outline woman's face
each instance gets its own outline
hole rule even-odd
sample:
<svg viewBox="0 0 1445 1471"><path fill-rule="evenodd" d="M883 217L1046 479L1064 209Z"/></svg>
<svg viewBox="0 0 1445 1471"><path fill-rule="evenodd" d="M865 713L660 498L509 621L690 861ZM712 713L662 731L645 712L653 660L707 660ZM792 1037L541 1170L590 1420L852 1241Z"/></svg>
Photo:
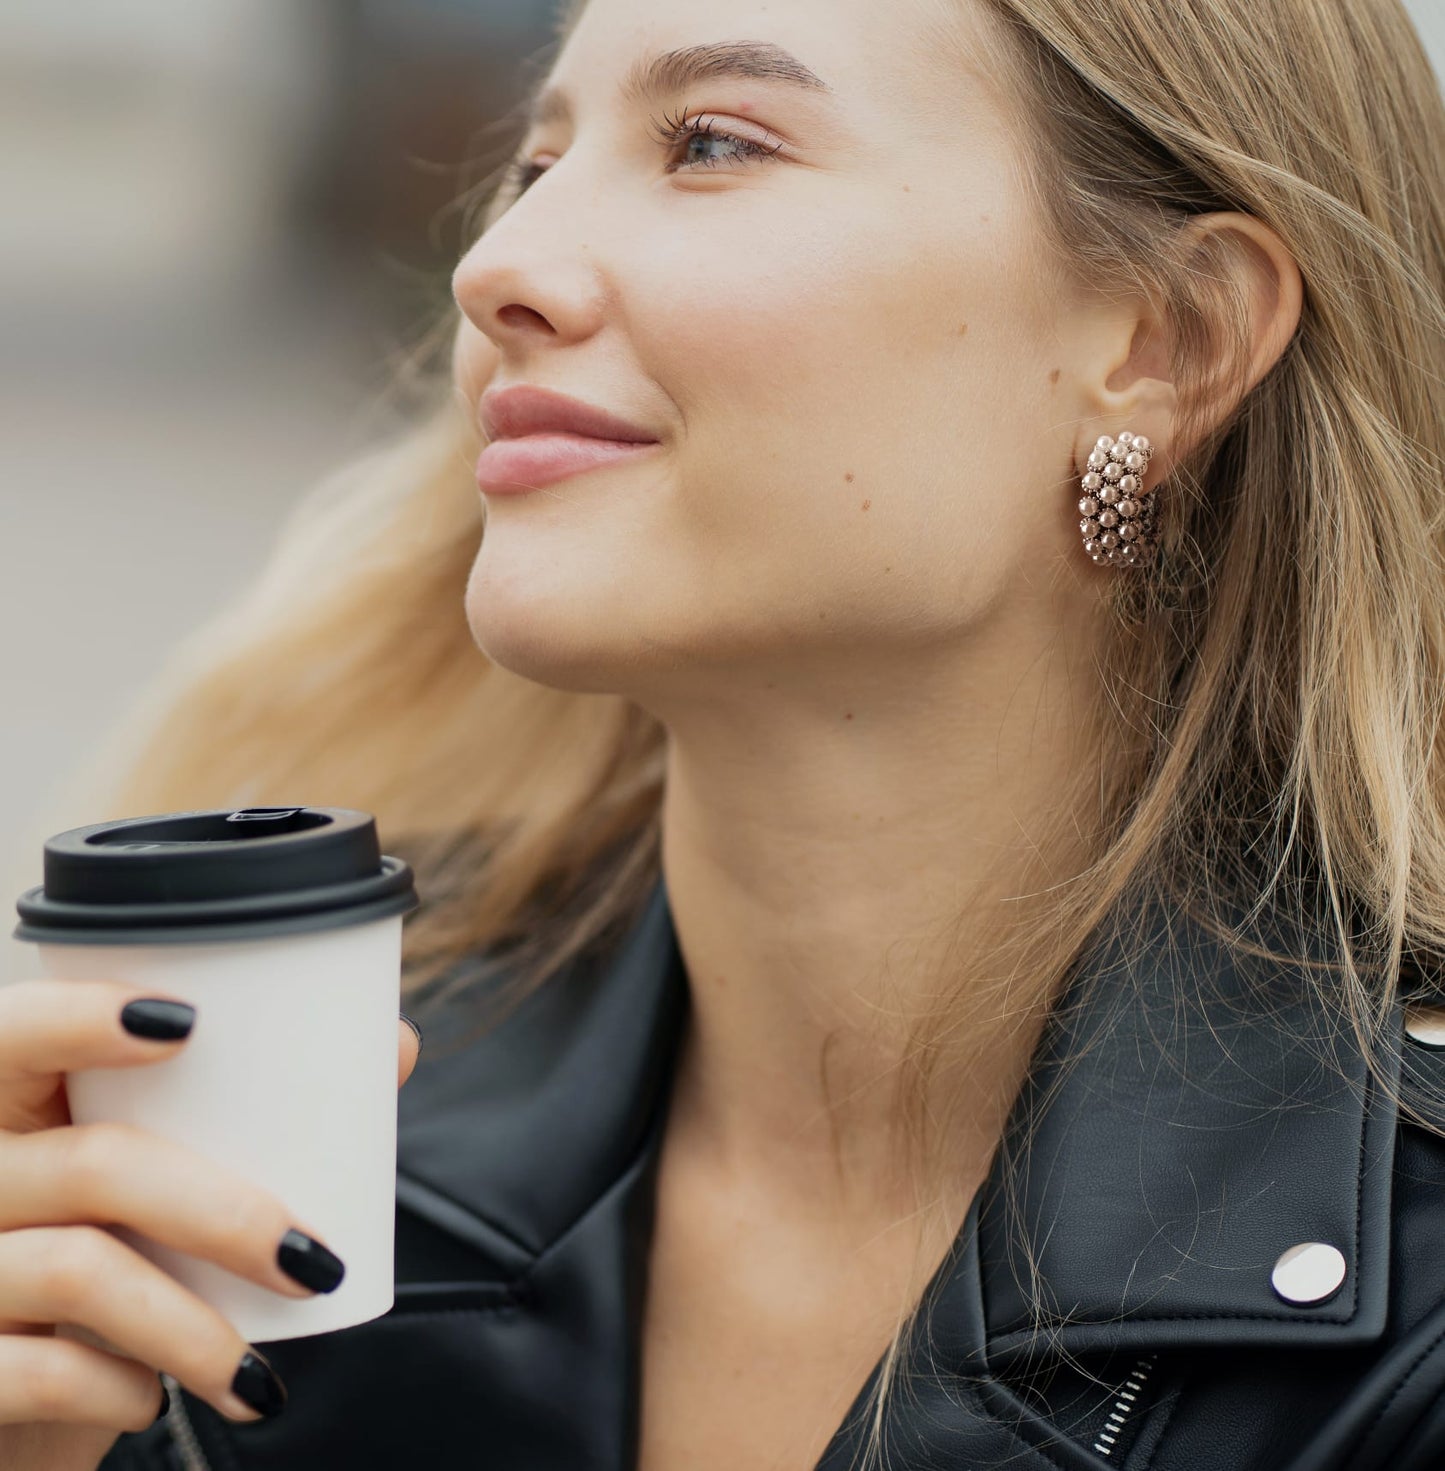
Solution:
<svg viewBox="0 0 1445 1471"><path fill-rule="evenodd" d="M487 495L485 533L466 597L475 640L499 664L556 687L627 694L666 721L682 704L759 691L821 691L831 680L911 681L920 660L962 649L999 611L1048 598L1049 619L1085 617L1107 572L1089 562L1079 543L1076 472L1098 432L1078 376L1094 355L1089 313L1050 266L1022 176L1022 142L989 83L930 33L937 0L743 0L712 10L657 0L592 0L550 74L572 113L533 127L518 155L536 180L503 208L456 268L453 289L463 312L453 358L458 389L473 406L486 388L534 383L585 400L648 430L661 444L645 454L520 495ZM623 81L654 58L696 47L715 58L740 41L783 50L754 59L755 76L713 75L648 96L624 96ZM680 121L731 136L659 142L658 130ZM786 79L800 64L820 80L810 86Z"/></svg>

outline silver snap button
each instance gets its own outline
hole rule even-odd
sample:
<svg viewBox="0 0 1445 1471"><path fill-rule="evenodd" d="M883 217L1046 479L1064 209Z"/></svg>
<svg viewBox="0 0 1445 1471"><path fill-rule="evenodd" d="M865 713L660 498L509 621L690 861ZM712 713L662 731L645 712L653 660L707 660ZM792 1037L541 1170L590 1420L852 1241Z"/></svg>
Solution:
<svg viewBox="0 0 1445 1471"><path fill-rule="evenodd" d="M1405 1008L1404 1028L1407 1035L1417 1044L1430 1049L1445 1050L1445 1008L1420 1005L1410 1005Z"/></svg>
<svg viewBox="0 0 1445 1471"><path fill-rule="evenodd" d="M1346 1258L1335 1246L1319 1242L1306 1242L1291 1247L1280 1255L1272 1272L1271 1281L1275 1292L1285 1301L1296 1304L1314 1304L1331 1297L1344 1282L1347 1272Z"/></svg>

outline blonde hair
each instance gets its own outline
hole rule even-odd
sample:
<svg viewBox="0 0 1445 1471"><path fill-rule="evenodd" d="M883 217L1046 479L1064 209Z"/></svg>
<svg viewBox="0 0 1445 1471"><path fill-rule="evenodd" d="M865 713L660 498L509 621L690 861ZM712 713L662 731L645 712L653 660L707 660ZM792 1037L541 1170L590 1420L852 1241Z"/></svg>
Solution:
<svg viewBox="0 0 1445 1471"><path fill-rule="evenodd" d="M1403 973L1445 947L1445 744L1438 739L1445 691L1445 176L1445 106L1417 33L1395 0L981 0L993 35L988 57L1032 163L1028 181L1063 268L1100 290L1144 291L1168 309L1182 409L1178 442L1197 443L1166 484L1165 541L1152 568L1110 575L1116 631L1098 683L1115 739L1101 752L1081 742L1077 801L1059 805L1061 826L1095 812L1088 869L996 921L966 978L946 973L899 1074L898 1115L914 1149L926 1134L919 1112L929 1078L963 1058L981 977L1025 1025L1053 995L1091 933L1127 899L1150 893L1202 916L1236 945L1253 944L1230 916L1275 905L1338 938L1339 962L1309 967L1322 996L1370 1047ZM663 730L626 699L547 689L487 663L470 637L461 599L484 530L471 468L479 444L449 385L439 379L416 427L331 478L298 507L255 589L184 645L91 776L109 802L85 820L196 807L307 802L373 811L386 848L412 861L425 904L406 924L407 989L461 996L483 971L478 957L507 957L506 1008L586 948L606 945L634 919L657 878L666 753ZM1211 432L1196 434L1211 401L1241 381L1246 315L1228 273L1181 249L1178 228L1192 213L1241 209L1277 230L1301 268L1306 292L1300 329L1278 363ZM916 1301L908 1299L874 1391L868 1461L882 1457L882 1411ZM958 48L959 0L938 0L937 39ZM981 916L959 915L956 954Z"/></svg>

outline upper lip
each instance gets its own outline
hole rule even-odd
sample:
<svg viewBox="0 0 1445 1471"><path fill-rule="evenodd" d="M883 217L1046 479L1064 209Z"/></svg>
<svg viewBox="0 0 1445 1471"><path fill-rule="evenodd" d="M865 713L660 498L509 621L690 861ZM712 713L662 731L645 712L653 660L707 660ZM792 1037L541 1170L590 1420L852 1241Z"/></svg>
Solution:
<svg viewBox="0 0 1445 1471"><path fill-rule="evenodd" d="M598 407L560 393L534 385L518 385L485 391L479 402L479 413L484 432L493 440L552 432L572 433L606 440L637 443L657 442L656 436Z"/></svg>

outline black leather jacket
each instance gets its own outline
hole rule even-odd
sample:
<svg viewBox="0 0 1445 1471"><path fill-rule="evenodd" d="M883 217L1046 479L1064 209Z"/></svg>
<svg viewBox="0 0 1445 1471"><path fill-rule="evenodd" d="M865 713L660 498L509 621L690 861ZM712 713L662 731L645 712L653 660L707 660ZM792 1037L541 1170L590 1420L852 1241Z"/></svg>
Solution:
<svg viewBox="0 0 1445 1471"><path fill-rule="evenodd" d="M1325 1019L1294 968L1247 965L1177 914L1158 915L1142 952L1091 951L1079 972L1102 980L1079 1009L1058 1008L1014 1112L1040 1111L1019 1202L1052 1326L1034 1334L1000 1189L1003 1150L930 1288L929 1336L913 1340L913 1383L892 1405L885 1446L895 1471L1085 1471L1435 1471L1445 1460L1445 1145L1368 1084L1359 1049ZM261 1345L289 1387L289 1407L275 1420L233 1425L186 1392L151 1431L121 1436L103 1471L474 1469L485 1471L628 1471L636 1461L640 1326L656 1165L672 1066L689 996L662 880L638 921L606 962L578 963L542 987L498 1029L460 1052L430 1045L400 1097L395 1309L381 1319L332 1334ZM1402 1000L1385 1053L1410 1105L1445 1120L1445 1055L1406 1036ZM1276 1260L1301 1243L1323 1243L1343 1254L1344 1282L1328 1301L1289 1301L1271 1286ZM818 1468L844 1471L862 1440L858 1396ZM1081 1064L1059 1074L1058 1049L1088 1042Z"/></svg>

